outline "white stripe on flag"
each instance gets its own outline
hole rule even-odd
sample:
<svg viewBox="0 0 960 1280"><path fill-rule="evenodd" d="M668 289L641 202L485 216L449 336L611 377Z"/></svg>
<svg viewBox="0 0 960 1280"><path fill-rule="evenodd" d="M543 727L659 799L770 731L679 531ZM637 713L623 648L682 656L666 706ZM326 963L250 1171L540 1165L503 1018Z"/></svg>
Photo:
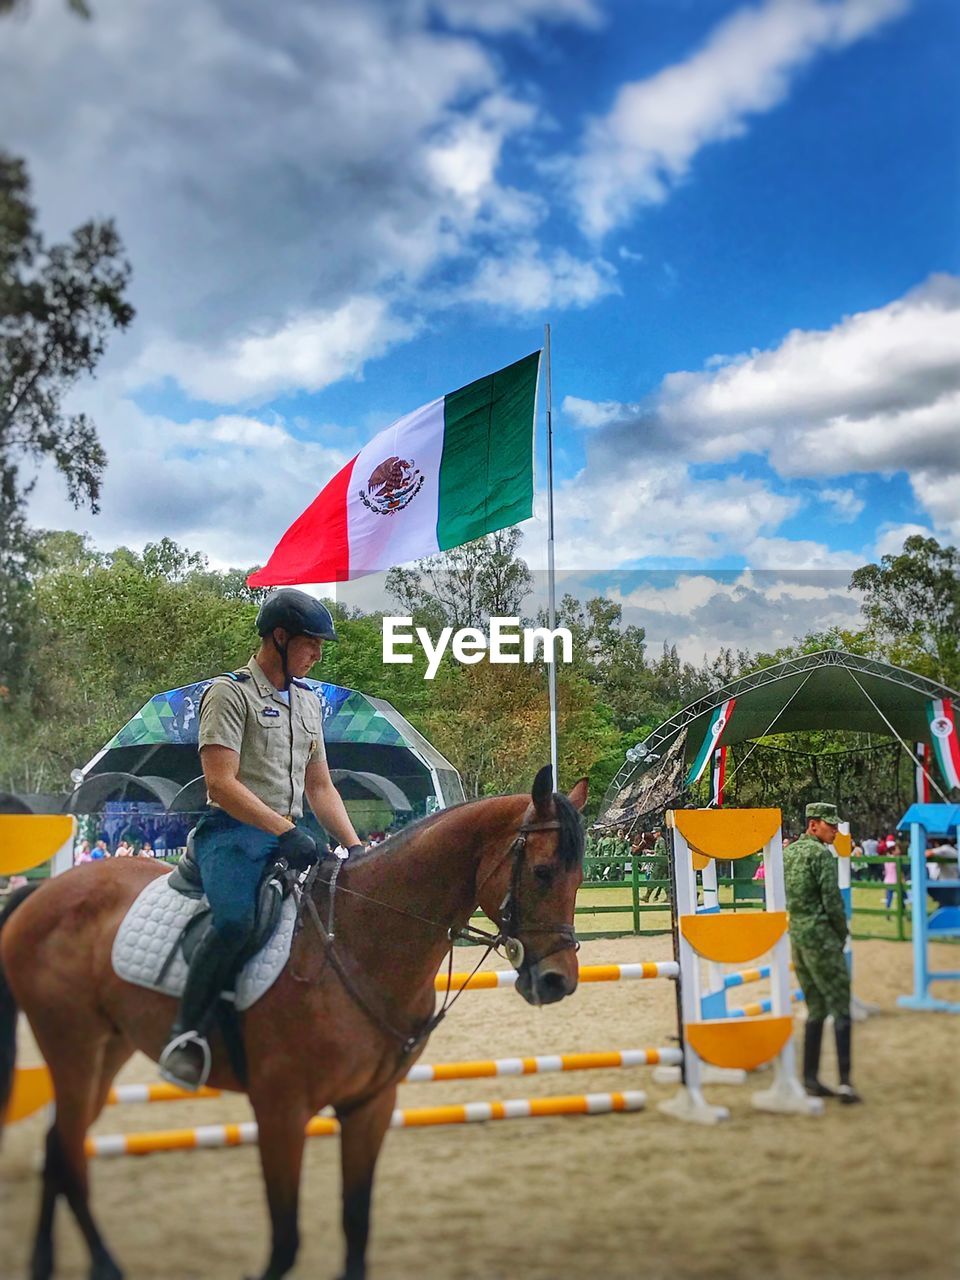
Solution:
<svg viewBox="0 0 960 1280"><path fill-rule="evenodd" d="M397 565L438 552L437 531L439 496L439 475L444 439L444 397L440 398L406 415L379 434L362 449L355 462L346 500L351 577L392 564ZM375 502L368 505L363 498L369 495L370 480L375 470L392 457L397 457L414 469L410 479L419 486L406 505L385 514Z"/></svg>

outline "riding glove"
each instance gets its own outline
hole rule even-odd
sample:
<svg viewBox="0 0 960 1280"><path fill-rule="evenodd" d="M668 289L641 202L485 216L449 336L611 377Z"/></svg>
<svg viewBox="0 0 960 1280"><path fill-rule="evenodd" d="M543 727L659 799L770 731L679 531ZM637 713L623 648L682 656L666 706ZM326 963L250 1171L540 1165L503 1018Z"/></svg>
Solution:
<svg viewBox="0 0 960 1280"><path fill-rule="evenodd" d="M277 843L277 853L286 859L289 866L295 870L306 870L320 859L320 854L315 841L306 831L294 826L279 837Z"/></svg>

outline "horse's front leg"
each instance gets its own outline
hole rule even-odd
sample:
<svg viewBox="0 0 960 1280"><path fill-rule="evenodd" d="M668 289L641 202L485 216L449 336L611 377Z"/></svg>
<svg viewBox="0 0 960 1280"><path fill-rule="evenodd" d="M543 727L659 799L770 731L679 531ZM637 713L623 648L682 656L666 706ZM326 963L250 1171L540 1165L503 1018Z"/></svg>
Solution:
<svg viewBox="0 0 960 1280"><path fill-rule="evenodd" d="M366 1253L370 1227L370 1209L375 1167L385 1134L389 1126L396 1099L396 1086L391 1086L375 1096L363 1105L340 1116L341 1128L341 1157L343 1192L343 1227L346 1239L346 1266L341 1280L366 1280Z"/></svg>
<svg viewBox="0 0 960 1280"><path fill-rule="evenodd" d="M305 1129L312 1112L305 1098L292 1097L293 1089L266 1090L252 1100L258 1125L260 1157L272 1228L272 1241L269 1263L258 1280L280 1280L293 1268L299 1246L298 1207Z"/></svg>

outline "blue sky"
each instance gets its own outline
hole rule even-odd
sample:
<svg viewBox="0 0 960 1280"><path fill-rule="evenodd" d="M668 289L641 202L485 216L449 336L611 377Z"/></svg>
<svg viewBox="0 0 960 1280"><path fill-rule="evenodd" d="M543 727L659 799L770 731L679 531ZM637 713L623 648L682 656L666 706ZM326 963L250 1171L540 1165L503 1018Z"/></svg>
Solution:
<svg viewBox="0 0 960 1280"><path fill-rule="evenodd" d="M111 458L101 516L73 513L55 477L40 475L32 516L38 524L86 529L105 548L171 536L227 566L264 560L282 531L356 448L394 417L540 346L544 320L553 324L560 562L570 569L845 570L896 547L915 529L960 537L960 329L957 42L960 8L951 0L367 0L280 4L98 0L93 23L78 23L59 0L38 0L27 15L4 24L0 79L4 145L28 157L45 229L58 236L90 214L115 215L134 265L137 321L75 401L98 421ZM542 501L524 543L532 564L543 564ZM816 620L846 616L825 587Z"/></svg>

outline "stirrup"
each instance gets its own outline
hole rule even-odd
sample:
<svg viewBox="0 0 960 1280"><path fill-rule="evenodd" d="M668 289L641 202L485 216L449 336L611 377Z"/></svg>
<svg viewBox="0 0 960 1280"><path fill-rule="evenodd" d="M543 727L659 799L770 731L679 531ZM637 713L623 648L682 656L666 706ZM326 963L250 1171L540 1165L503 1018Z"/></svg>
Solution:
<svg viewBox="0 0 960 1280"><path fill-rule="evenodd" d="M164 1080L178 1087L196 1092L206 1084L212 1065L212 1056L208 1042L205 1037L195 1030L188 1030L173 1037L164 1048L158 1060L159 1073ZM177 1054L187 1050L195 1045L202 1055L202 1063L199 1076L195 1079L178 1073L176 1065L171 1065L170 1060Z"/></svg>

